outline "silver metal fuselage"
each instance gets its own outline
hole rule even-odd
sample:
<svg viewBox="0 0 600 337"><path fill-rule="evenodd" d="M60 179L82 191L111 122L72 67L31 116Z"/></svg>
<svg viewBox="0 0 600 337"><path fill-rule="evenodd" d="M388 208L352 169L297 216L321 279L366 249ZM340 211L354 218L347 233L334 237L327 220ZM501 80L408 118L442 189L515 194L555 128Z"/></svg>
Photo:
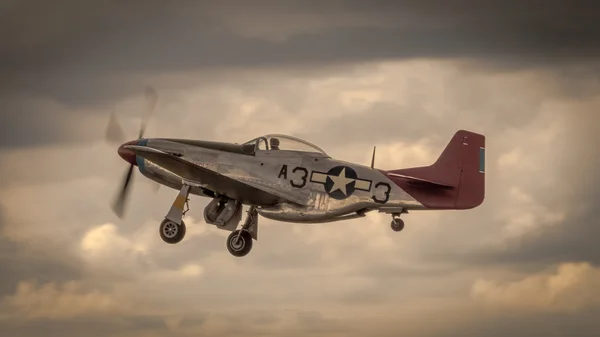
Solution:
<svg viewBox="0 0 600 337"><path fill-rule="evenodd" d="M378 210L390 213L411 209L423 209L422 205L394 183L380 171L370 167L333 159L324 153L281 150L270 150L240 151L241 146L236 144L175 139L156 139L141 139L137 145L149 147L171 154L198 166L231 178L259 184L293 197L303 202L293 202L263 197L251 191L237 199L243 204L256 206L259 214L270 219L289 222L315 223L336 221L361 216L367 211ZM156 163L137 155L136 159L139 170L145 177L179 191L183 183L182 177ZM194 180L190 193L201 196L213 197L226 194L209 179L200 178ZM333 179L340 169L344 169L345 177L351 172L351 177L336 185Z"/></svg>

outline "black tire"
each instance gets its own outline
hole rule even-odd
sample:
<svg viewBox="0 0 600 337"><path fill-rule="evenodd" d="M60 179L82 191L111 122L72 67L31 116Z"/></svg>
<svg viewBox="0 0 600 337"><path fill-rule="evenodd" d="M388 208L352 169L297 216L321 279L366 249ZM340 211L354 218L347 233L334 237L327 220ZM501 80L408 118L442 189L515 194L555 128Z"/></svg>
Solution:
<svg viewBox="0 0 600 337"><path fill-rule="evenodd" d="M242 257L247 255L252 249L253 241L251 234L247 230L242 230L241 234L237 243L236 244L236 239L240 230L233 231L228 237L226 244L228 250L233 256L238 257Z"/></svg>
<svg viewBox="0 0 600 337"><path fill-rule="evenodd" d="M166 219L161 222L159 229L159 234L163 241L169 244L175 244L181 242L185 236L186 232L186 226L183 220L180 225L178 225L172 221Z"/></svg>
<svg viewBox="0 0 600 337"><path fill-rule="evenodd" d="M391 227L394 231L398 232L403 230L404 226L404 221L401 219L393 219L391 223Z"/></svg>

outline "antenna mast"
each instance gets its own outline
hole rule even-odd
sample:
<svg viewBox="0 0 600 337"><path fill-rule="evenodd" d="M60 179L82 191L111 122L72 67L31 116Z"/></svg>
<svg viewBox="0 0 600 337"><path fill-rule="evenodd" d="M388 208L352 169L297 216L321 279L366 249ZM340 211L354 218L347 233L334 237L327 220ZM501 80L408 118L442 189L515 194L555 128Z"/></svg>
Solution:
<svg viewBox="0 0 600 337"><path fill-rule="evenodd" d="M374 165L375 157L376 146L374 146L372 157L371 166L372 169L374 169Z"/></svg>

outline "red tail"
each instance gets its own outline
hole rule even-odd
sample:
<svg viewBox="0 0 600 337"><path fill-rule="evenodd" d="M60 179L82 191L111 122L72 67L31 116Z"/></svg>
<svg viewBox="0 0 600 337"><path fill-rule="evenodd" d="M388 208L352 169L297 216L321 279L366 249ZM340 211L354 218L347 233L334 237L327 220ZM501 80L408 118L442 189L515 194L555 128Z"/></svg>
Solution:
<svg viewBox="0 0 600 337"><path fill-rule="evenodd" d="M383 171L391 180L422 204L429 209L467 209L474 208L482 204L485 194L485 136L464 130L460 130L456 133L438 159L432 166Z"/></svg>

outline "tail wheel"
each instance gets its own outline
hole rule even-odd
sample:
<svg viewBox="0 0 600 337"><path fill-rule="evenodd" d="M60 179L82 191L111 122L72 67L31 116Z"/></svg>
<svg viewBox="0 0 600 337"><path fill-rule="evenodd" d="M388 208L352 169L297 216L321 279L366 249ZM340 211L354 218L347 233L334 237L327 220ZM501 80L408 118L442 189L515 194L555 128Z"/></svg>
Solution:
<svg viewBox="0 0 600 337"><path fill-rule="evenodd" d="M398 232L404 229L404 221L401 219L393 219L391 222L391 227L394 231Z"/></svg>
<svg viewBox="0 0 600 337"><path fill-rule="evenodd" d="M186 232L186 226L183 220L180 225L170 220L166 219L161 222L159 228L159 232L160 236L164 242L171 244L175 244L180 242L185 236Z"/></svg>
<svg viewBox="0 0 600 337"><path fill-rule="evenodd" d="M250 252L252 248L253 243L251 234L245 230L237 230L231 233L228 237L227 242L227 249L233 256L240 257L246 256Z"/></svg>

